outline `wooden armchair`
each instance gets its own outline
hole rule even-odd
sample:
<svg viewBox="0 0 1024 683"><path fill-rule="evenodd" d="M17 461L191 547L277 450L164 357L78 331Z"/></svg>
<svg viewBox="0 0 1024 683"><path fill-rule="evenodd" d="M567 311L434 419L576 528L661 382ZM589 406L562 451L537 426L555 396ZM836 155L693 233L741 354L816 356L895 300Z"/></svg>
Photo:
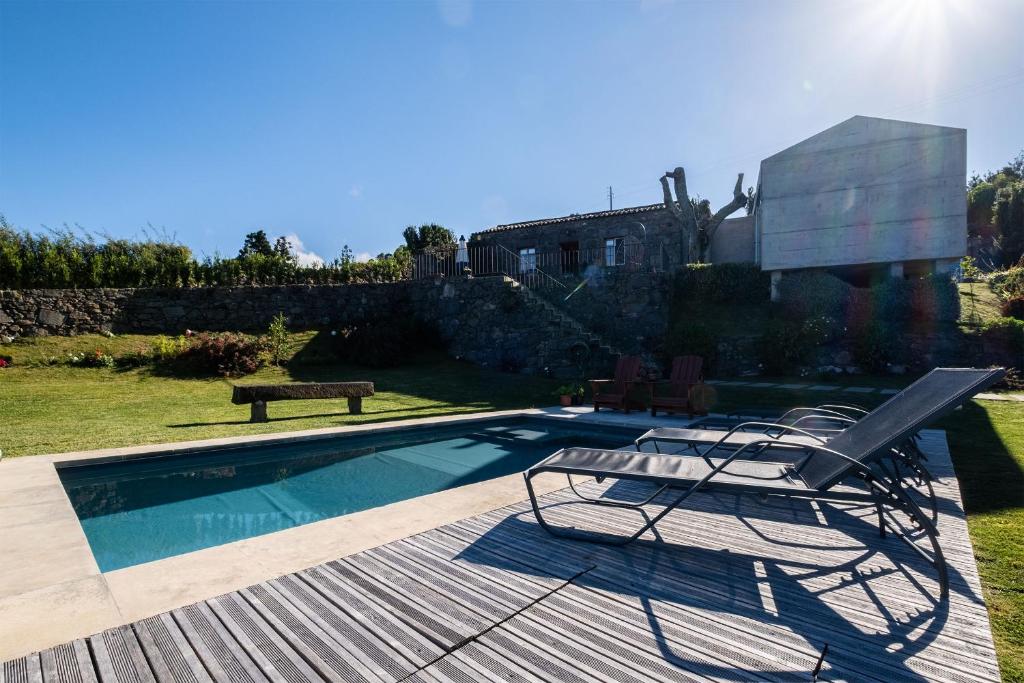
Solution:
<svg viewBox="0 0 1024 683"><path fill-rule="evenodd" d="M665 381L648 383L651 411L651 416L656 416L659 409L670 414L686 412L691 418L695 412L703 412L704 406L694 406L690 396L692 388L703 381L703 359L698 356L677 356L673 360L670 378ZM658 387L666 388L659 392Z"/></svg>
<svg viewBox="0 0 1024 683"><path fill-rule="evenodd" d="M641 400L637 400L631 393L634 386L640 383L639 375L641 366L641 358L637 356L623 356L619 357L616 366L614 379L598 380L590 380L593 396L594 411L597 412L603 406L622 410L628 414L632 408L644 410L646 406Z"/></svg>

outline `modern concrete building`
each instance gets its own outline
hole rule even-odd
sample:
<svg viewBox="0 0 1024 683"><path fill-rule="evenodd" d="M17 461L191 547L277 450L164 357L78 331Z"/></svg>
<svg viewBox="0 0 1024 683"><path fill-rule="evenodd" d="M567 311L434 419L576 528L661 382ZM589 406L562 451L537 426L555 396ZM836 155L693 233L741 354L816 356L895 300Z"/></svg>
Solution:
<svg viewBox="0 0 1024 683"><path fill-rule="evenodd" d="M829 268L855 278L881 273L899 276L951 269L966 252L966 131L961 129L860 116L856 116L761 161L755 224L755 259L778 279L784 271L813 268Z"/></svg>
<svg viewBox="0 0 1024 683"><path fill-rule="evenodd" d="M756 208L753 215L729 218L719 228L709 250L712 262L756 262L778 282L786 271L826 268L852 281L866 282L877 276L909 276L951 269L967 251L966 208L966 133L963 129L859 116L855 116L761 161ZM558 273L589 263L610 267L634 263L637 254L667 270L681 264L684 247L681 232L671 213L661 204L650 205L497 226L474 234L474 243L505 249L527 259L523 262Z"/></svg>

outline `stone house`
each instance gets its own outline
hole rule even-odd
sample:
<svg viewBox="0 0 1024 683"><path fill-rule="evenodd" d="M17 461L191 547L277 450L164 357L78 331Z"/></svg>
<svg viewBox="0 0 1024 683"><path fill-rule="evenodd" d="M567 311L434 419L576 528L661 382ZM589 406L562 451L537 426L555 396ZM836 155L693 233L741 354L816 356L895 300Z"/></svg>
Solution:
<svg viewBox="0 0 1024 683"><path fill-rule="evenodd" d="M710 249L710 262L754 262L772 274L773 288L787 271L825 268L859 285L879 276L907 276L951 270L967 251L966 208L966 133L963 129L860 116L855 116L761 161L754 214L727 219L719 228ZM510 254L521 271L536 269L553 275L578 272L592 265L629 269L672 270L684 263L683 233L670 212L661 203L501 225L474 233L469 244Z"/></svg>
<svg viewBox="0 0 1024 683"><path fill-rule="evenodd" d="M470 246L504 249L516 255L524 268L531 265L550 274L577 273L591 266L628 269L647 268L657 271L672 270L684 263L685 243L676 221L664 204L655 204L500 225L475 233L470 240ZM753 217L728 218L719 229L719 236L712 248L712 261L717 262L753 261Z"/></svg>

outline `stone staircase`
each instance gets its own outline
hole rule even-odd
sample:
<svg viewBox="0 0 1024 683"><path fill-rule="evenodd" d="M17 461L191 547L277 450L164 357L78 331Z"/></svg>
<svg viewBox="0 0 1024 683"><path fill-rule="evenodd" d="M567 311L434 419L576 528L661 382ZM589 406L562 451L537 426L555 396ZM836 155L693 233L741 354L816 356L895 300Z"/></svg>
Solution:
<svg viewBox="0 0 1024 683"><path fill-rule="evenodd" d="M571 317L564 311L513 278L505 276L504 280L509 289L517 294L530 312L531 317L549 333L535 350L538 366L524 369L528 372L548 372L554 376L575 379L581 372L579 352L585 349L582 353L582 370L585 377L610 377L621 351ZM655 360L644 356L644 366L648 374L656 377L659 371Z"/></svg>

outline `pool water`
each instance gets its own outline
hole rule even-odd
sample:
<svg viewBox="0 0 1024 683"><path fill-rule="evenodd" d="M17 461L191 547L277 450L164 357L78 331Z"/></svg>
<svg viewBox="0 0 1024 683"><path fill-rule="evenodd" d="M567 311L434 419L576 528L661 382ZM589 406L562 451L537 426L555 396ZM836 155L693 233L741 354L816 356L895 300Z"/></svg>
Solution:
<svg viewBox="0 0 1024 683"><path fill-rule="evenodd" d="M557 423L553 420L519 418L514 421L398 430L373 434L205 451L189 454L159 454L129 461L64 467L58 471L102 572L109 571L297 526L525 470L557 449L568 446L615 448L631 443L641 430Z"/></svg>

